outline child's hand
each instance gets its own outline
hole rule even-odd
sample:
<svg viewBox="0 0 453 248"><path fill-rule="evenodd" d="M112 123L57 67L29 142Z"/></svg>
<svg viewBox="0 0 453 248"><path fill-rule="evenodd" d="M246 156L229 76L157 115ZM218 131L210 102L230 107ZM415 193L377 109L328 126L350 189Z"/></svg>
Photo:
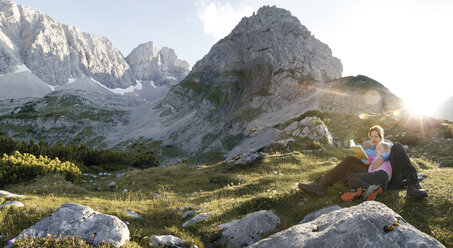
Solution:
<svg viewBox="0 0 453 248"><path fill-rule="evenodd" d="M372 163L368 160L367 159L364 163L368 166Z"/></svg>

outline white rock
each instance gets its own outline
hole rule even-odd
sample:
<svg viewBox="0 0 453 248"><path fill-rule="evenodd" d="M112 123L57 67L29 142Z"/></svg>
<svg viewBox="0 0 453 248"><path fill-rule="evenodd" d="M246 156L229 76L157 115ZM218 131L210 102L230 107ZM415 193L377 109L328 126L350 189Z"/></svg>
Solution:
<svg viewBox="0 0 453 248"><path fill-rule="evenodd" d="M196 213L192 210L188 210L190 211L186 211L182 213L182 218L185 219L195 214Z"/></svg>
<svg viewBox="0 0 453 248"><path fill-rule="evenodd" d="M0 205L0 209L2 209L6 206L12 206L20 208L20 207L24 207L24 204L18 201L11 201L4 203Z"/></svg>
<svg viewBox="0 0 453 248"><path fill-rule="evenodd" d="M210 216L212 215L209 213L203 213L196 215L196 216L182 224L182 226L183 228L189 225L191 225L202 221L206 219Z"/></svg>
<svg viewBox="0 0 453 248"><path fill-rule="evenodd" d="M350 248L372 247L446 247L432 237L422 232L403 220L401 216L382 203L375 201L366 201L356 206L337 210L324 214L309 222L293 226L257 242L249 247L258 247L275 248L285 247L289 248L294 247L352 247ZM384 226L391 225L398 220L400 224L391 231L386 234L383 230Z"/></svg>
<svg viewBox="0 0 453 248"><path fill-rule="evenodd" d="M219 225L217 229L221 231L222 238L221 236L220 242L222 246L236 248L242 247L253 244L263 238L263 236L274 230L276 226L280 223L280 219L270 211L262 210L250 214L241 219Z"/></svg>
<svg viewBox="0 0 453 248"><path fill-rule="evenodd" d="M294 130L291 134L293 136L299 136L301 134L301 130L299 129Z"/></svg>
<svg viewBox="0 0 453 248"><path fill-rule="evenodd" d="M138 218L142 218L142 216L140 216L137 212L129 210L128 212L127 210L128 215L132 218L134 219Z"/></svg>
<svg viewBox="0 0 453 248"><path fill-rule="evenodd" d="M0 195L1 197L10 198L23 198L26 196L24 195L20 195L8 192L9 191L0 190Z"/></svg>
<svg viewBox="0 0 453 248"><path fill-rule="evenodd" d="M118 173L116 176L116 178L118 178L122 177L126 175L126 173L122 172L124 173Z"/></svg>
<svg viewBox="0 0 453 248"><path fill-rule="evenodd" d="M190 206L184 206L179 209L181 211L190 210L193 208Z"/></svg>
<svg viewBox="0 0 453 248"><path fill-rule="evenodd" d="M277 143L282 145L284 148L288 147L288 144L291 142L295 142L294 138L290 138L286 139L277 141Z"/></svg>
<svg viewBox="0 0 453 248"><path fill-rule="evenodd" d="M297 121L295 121L292 123L282 131L285 131L283 132L290 133L297 129L299 125L299 122ZM295 136L297 136L296 134Z"/></svg>
<svg viewBox="0 0 453 248"><path fill-rule="evenodd" d="M51 216L41 220L33 226L23 231L16 239L22 239L25 237L31 238L38 237L46 237L49 233L52 237L61 236L65 237L70 236L79 237L83 239L87 242L96 245L101 242L105 242L116 247L122 246L129 238L130 233L126 224L117 217L109 215L101 214L88 207L74 203L68 203L63 205Z"/></svg>
<svg viewBox="0 0 453 248"><path fill-rule="evenodd" d="M107 186L112 187L116 186L116 183L114 182L112 182L107 185Z"/></svg>
<svg viewBox="0 0 453 248"><path fill-rule="evenodd" d="M163 235L159 236L153 235L150 238L150 244L152 247L157 246L179 247L185 246L184 245L185 242L182 239L172 235Z"/></svg>

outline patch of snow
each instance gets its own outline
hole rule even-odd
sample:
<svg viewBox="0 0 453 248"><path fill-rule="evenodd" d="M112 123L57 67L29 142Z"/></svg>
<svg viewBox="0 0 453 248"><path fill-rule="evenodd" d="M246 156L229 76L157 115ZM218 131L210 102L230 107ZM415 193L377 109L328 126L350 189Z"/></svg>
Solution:
<svg viewBox="0 0 453 248"><path fill-rule="evenodd" d="M177 81L175 80L178 80L174 77L168 76L165 78L169 79Z"/></svg>
<svg viewBox="0 0 453 248"><path fill-rule="evenodd" d="M156 88L158 87L154 84L154 81L150 81L150 83L151 87Z"/></svg>
<svg viewBox="0 0 453 248"><path fill-rule="evenodd" d="M112 92L116 94L118 94L125 95L123 94L134 92L136 90L141 90L143 86L141 82L142 81L136 80L137 84L135 86L131 86L127 88L123 89L124 88L118 88L112 89L106 88L108 89Z"/></svg>
<svg viewBox="0 0 453 248"><path fill-rule="evenodd" d="M67 85L73 83L77 80L79 80L74 78L69 78L67 83L65 84Z"/></svg>

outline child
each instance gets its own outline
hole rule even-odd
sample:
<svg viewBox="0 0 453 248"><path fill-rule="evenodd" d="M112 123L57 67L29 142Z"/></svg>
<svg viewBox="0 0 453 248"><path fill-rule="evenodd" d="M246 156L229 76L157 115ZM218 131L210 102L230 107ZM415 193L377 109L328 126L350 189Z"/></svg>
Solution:
<svg viewBox="0 0 453 248"><path fill-rule="evenodd" d="M391 165L389 161L384 161L384 163L378 167L374 166L373 162L379 155L390 152L390 144L384 142L380 142L376 147L376 157L369 156L369 160L371 164L368 169L368 173L359 173L350 175L346 178L348 184L353 190L345 192L340 195L340 199L346 202L350 202L362 196L364 189L367 189L363 197L364 200L373 200L384 191L387 187L392 175L392 169Z"/></svg>

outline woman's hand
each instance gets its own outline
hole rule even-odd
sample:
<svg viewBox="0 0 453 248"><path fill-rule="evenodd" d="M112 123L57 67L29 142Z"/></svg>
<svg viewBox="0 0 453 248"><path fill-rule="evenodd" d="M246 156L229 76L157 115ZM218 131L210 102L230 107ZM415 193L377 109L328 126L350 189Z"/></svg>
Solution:
<svg viewBox="0 0 453 248"><path fill-rule="evenodd" d="M371 170L373 170L377 168L383 164L384 160L382 157L378 156L378 158L377 156L371 165Z"/></svg>

